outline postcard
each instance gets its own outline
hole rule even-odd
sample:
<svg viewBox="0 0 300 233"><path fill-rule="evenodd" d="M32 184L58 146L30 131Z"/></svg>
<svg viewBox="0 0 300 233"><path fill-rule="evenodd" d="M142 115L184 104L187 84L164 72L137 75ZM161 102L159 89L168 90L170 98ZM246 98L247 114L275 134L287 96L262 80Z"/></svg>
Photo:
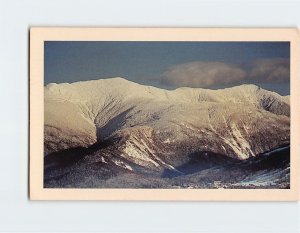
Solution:
<svg viewBox="0 0 300 233"><path fill-rule="evenodd" d="M299 160L300 120L299 37L298 29L288 29L162 28L30 28L30 200L147 200L192 201L199 200L222 201L290 201L299 199Z"/></svg>

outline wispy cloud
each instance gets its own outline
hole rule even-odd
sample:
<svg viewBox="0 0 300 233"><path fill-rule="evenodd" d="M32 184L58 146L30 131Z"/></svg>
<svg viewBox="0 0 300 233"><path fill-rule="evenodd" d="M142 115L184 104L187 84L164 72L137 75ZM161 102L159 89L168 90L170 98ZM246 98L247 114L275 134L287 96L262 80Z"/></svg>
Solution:
<svg viewBox="0 0 300 233"><path fill-rule="evenodd" d="M220 62L204 62L199 61L177 65L172 67L162 74L161 78L162 83L173 86L178 87L186 86L187 87L210 87L216 85L225 85L238 82L244 80L246 76L246 72L242 69L234 65Z"/></svg>
<svg viewBox="0 0 300 233"><path fill-rule="evenodd" d="M248 79L252 80L263 81L267 83L282 83L288 81L290 78L290 63L289 59L279 58L275 58L273 59L264 59L256 60L252 65L248 75Z"/></svg>
<svg viewBox="0 0 300 233"><path fill-rule="evenodd" d="M204 88L216 86L243 83L259 82L266 83L281 83L288 82L290 77L290 64L289 59L281 58L275 58L273 59L263 59L257 60L250 64L247 68L228 63L218 62L208 62L198 61L176 65L171 67L161 75L161 83L169 86L178 87L202 87Z"/></svg>

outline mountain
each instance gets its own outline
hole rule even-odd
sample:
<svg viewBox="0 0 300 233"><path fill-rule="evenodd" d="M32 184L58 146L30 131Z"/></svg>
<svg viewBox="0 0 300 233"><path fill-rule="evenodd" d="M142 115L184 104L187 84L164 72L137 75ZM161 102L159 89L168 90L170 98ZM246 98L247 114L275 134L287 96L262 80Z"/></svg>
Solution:
<svg viewBox="0 0 300 233"><path fill-rule="evenodd" d="M243 85L230 88L215 90L196 88L179 88L175 90L166 90L142 85L119 78L110 78L83 82L56 84L48 84L44 89L45 116L44 129L44 135L45 161L48 161L47 169L56 163L75 159L74 154L85 154L80 161L84 161L88 164L99 162L110 170L118 168L127 172L164 174L168 170L178 174L182 172L179 168L191 161L191 155L199 153L213 155L227 161L240 161L247 160L289 144L290 138L290 107L289 98L263 89L254 85ZM66 158L67 153L72 158Z"/></svg>

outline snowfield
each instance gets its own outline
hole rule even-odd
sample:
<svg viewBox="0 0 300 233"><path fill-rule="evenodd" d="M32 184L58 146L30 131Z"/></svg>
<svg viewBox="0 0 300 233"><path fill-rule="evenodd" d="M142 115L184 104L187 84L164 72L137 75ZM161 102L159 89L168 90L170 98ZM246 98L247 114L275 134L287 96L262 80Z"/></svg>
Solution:
<svg viewBox="0 0 300 233"><path fill-rule="evenodd" d="M65 184L76 186L81 182L77 181L76 175L71 178L68 174L80 174L90 180L96 181L98 188L100 183L105 187L113 184L116 179L118 184L120 177L151 176L154 180L179 179L190 172L178 169L190 163L194 154L217 156L223 166L229 161L237 163L247 161L266 153L288 145L290 141L290 110L289 97L265 90L254 85L243 85L230 88L215 90L196 88L179 88L175 90L166 90L137 84L121 78L110 78L83 82L56 84L49 84L44 88L45 104L44 140L45 156L45 184L55 183L59 187ZM248 180L236 182L241 186L252 187L253 182L248 176ZM260 177L260 184L270 184L276 181L264 182L269 179ZM285 175L287 170L286 164L283 169ZM201 170L195 167L195 174ZM195 182L190 186L198 187Z"/></svg>

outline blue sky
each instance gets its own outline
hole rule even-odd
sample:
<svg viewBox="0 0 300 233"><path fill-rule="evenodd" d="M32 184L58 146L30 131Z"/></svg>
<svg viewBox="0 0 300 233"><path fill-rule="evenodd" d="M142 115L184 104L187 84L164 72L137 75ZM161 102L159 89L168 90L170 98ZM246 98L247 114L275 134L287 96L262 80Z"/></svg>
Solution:
<svg viewBox="0 0 300 233"><path fill-rule="evenodd" d="M45 84L52 83L74 82L95 79L115 77L122 77L138 83L169 89L173 89L181 86L198 87L214 89L233 86L248 83L252 83L284 95L289 93L289 69L290 47L288 42L102 42L82 42L46 41L45 46Z"/></svg>

